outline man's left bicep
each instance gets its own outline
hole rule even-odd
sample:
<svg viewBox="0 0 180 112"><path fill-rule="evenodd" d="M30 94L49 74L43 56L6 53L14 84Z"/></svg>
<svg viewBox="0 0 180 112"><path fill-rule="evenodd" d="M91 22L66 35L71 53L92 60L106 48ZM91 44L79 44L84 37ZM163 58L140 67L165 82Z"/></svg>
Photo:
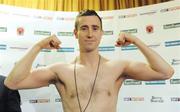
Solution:
<svg viewBox="0 0 180 112"><path fill-rule="evenodd" d="M148 65L144 63L140 62L130 62L125 71L128 77L133 78L131 79L142 80L146 80L144 81L151 80L161 80L162 78L162 74L159 73L154 70Z"/></svg>

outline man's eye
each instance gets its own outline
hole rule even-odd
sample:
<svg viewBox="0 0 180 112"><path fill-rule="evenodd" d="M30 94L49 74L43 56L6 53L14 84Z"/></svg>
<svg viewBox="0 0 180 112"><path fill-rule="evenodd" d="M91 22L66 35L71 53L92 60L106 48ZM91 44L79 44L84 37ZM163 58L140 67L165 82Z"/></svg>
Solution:
<svg viewBox="0 0 180 112"><path fill-rule="evenodd" d="M86 27L81 27L82 32L83 31L89 29Z"/></svg>
<svg viewBox="0 0 180 112"><path fill-rule="evenodd" d="M94 31L98 31L100 29L98 27L94 27L93 29Z"/></svg>
<svg viewBox="0 0 180 112"><path fill-rule="evenodd" d="M98 30L98 28L93 28L93 30Z"/></svg>

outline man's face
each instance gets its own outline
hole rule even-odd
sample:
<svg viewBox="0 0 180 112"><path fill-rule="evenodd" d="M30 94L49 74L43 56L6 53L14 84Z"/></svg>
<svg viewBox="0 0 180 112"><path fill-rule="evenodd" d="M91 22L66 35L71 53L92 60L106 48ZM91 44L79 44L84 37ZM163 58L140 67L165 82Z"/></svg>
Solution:
<svg viewBox="0 0 180 112"><path fill-rule="evenodd" d="M79 43L80 51L85 52L90 52L94 50L97 50L99 44L102 36L103 32L101 28L101 24L99 18L96 16L83 16L78 18L78 23L79 23L77 28L78 29L74 30L75 35L78 40Z"/></svg>

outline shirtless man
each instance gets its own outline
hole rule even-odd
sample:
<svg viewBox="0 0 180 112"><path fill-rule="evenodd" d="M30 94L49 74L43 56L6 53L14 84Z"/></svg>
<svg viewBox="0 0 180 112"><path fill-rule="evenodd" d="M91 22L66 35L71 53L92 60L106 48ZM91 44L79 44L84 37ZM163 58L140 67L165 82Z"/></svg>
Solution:
<svg viewBox="0 0 180 112"><path fill-rule="evenodd" d="M51 66L31 70L32 64L37 55L43 48L54 49L58 49L61 43L55 35L46 38L36 43L22 59L18 61L10 73L8 77L5 81L6 86L12 89L22 89L37 88L47 86L52 83L55 85L62 99L62 101L64 112L116 112L116 108L119 90L123 82L126 78L130 78L140 80L162 80L169 79L173 75L174 71L172 67L166 62L156 53L145 45L142 41L137 38L136 37L126 33L121 33L118 38L116 45L118 47L126 45L133 44L138 47L142 54L146 57L148 64L140 62L124 60L119 60L115 61L109 60L101 56L98 51L98 46L101 40L103 34L101 18L97 14L94 10L86 10L81 12L80 12L76 19L74 34L78 41L80 50L80 55L71 63L58 63L50 65Z"/></svg>

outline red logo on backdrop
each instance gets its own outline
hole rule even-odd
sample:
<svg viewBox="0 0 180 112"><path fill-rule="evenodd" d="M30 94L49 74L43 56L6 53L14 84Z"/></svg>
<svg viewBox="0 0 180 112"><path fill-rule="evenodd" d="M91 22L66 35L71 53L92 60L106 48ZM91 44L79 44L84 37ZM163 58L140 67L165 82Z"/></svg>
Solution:
<svg viewBox="0 0 180 112"><path fill-rule="evenodd" d="M24 28L22 27L18 27L17 30L17 35L24 35Z"/></svg>
<svg viewBox="0 0 180 112"><path fill-rule="evenodd" d="M146 28L146 32L149 33L153 33L154 31L153 25L147 25Z"/></svg>

